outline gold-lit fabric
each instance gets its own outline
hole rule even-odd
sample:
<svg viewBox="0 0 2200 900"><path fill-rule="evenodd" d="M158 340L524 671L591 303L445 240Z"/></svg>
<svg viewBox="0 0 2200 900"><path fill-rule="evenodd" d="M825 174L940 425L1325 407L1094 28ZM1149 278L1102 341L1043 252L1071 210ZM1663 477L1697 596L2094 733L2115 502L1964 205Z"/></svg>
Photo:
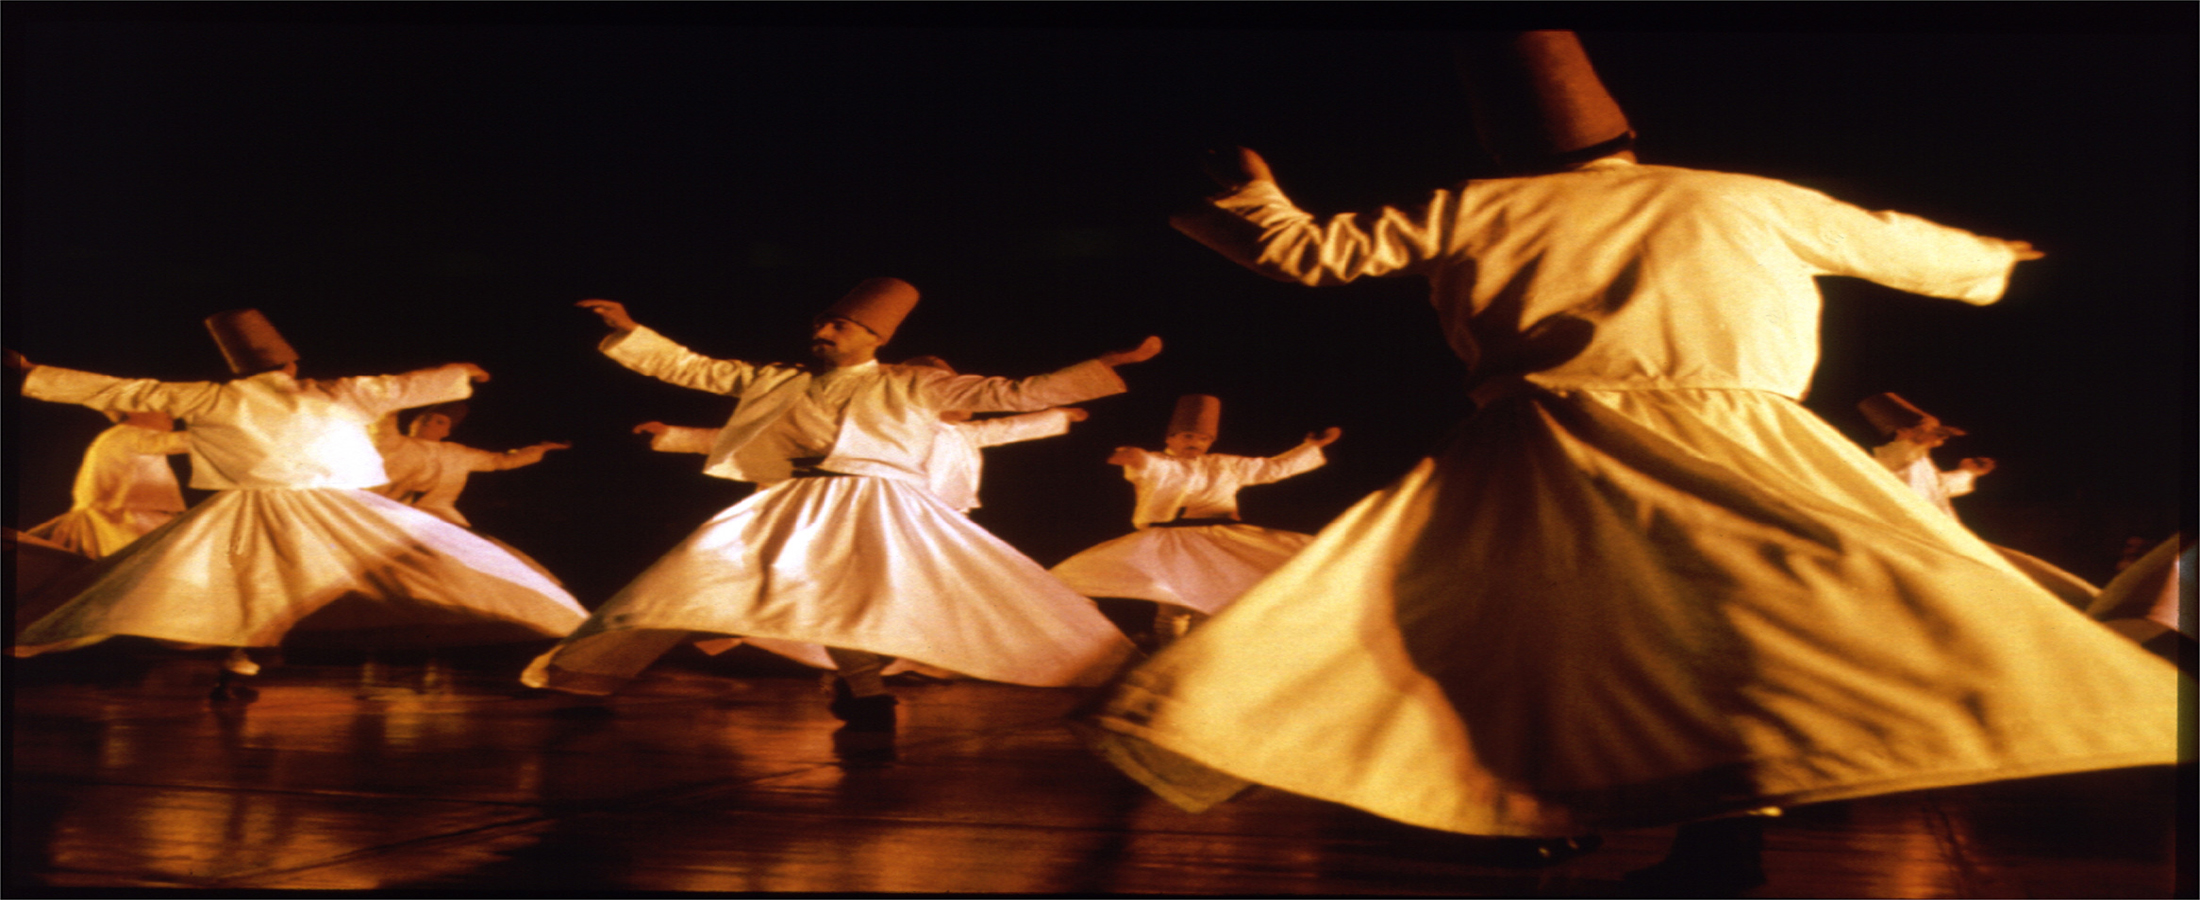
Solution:
<svg viewBox="0 0 2200 900"><path fill-rule="evenodd" d="M1039 686L1096 685L1132 656L1134 648L1087 598L1070 591L1034 562L933 495L927 469L941 435L942 411L1037 411L1121 392L1125 387L1110 367L1095 360L1025 380L958 375L936 368L868 363L815 374L804 368L704 358L644 328L606 339L602 351L631 369L673 384L741 398L730 420L713 435L704 474L760 482L761 489L706 523L601 607L576 631L522 674L525 684L582 693L610 693L692 632L764 639L759 645L811 662L815 645L867 651L985 679ZM768 451L814 444L824 451L819 477L795 477L791 460ZM683 428L652 439L653 447L670 452L693 448L703 433Z"/></svg>
<svg viewBox="0 0 2200 900"><path fill-rule="evenodd" d="M1133 516L1134 528L1181 518L1237 518L1236 494L1241 487L1275 482L1318 468L1327 462L1320 444L1305 442L1276 456L1265 458L1209 453L1189 459L1127 447L1132 459L1123 465L1123 477L1133 484L1136 494Z"/></svg>
<svg viewBox="0 0 2200 900"><path fill-rule="evenodd" d="M30 534L94 559L112 554L138 537L169 521L186 507L179 485L165 456L188 452L189 434L183 431L159 431L123 423L102 431L87 448L73 485L70 511L28 530Z"/></svg>
<svg viewBox="0 0 2200 900"><path fill-rule="evenodd" d="M1941 470L1931 460L1928 447L1898 439L1873 449L1873 457L1907 487L1945 515L1960 520L1952 502L1953 497L1969 494L1975 489L1977 474L1963 469ZM2076 609L2087 609L2100 592L2100 588L2040 558L2011 548L1989 544L2004 559L2040 586Z"/></svg>
<svg viewBox="0 0 2200 900"><path fill-rule="evenodd" d="M979 506L979 492L983 471L982 448L1060 435L1067 433L1071 421L1068 414L1060 410L1045 410L1040 412L972 420L958 423L941 422L930 455L925 464L929 489L951 508L966 512Z"/></svg>
<svg viewBox="0 0 2200 900"><path fill-rule="evenodd" d="M1980 303L1996 300L2014 255L2005 244L1899 215L1866 213L1777 181L1607 162L1588 170L1438 192L1434 210L1315 221L1263 181L1178 225L1266 275L1313 284L1406 270L1428 274L1447 337L1480 377L1478 410L1445 449L1331 523L1316 541L1226 610L1139 668L1084 721L1098 750L1167 798L1200 809L1253 782L1347 804L1417 825L1468 833L1547 836L1939 786L2179 760L2178 672L2054 598L1795 401L1816 360L1817 274L1853 274L1896 287Z"/></svg>
<svg viewBox="0 0 2200 900"><path fill-rule="evenodd" d="M2194 578L2195 548L2181 546L2181 536L2173 535L2122 571L2104 587L2085 611L2091 618L2110 623L2129 620L2148 622L2189 637L2196 636L2194 605Z"/></svg>
<svg viewBox="0 0 2200 900"><path fill-rule="evenodd" d="M192 644L268 647L294 628L343 631L377 643L472 643L564 635L587 615L565 590L494 545L432 516L359 489L386 481L368 426L395 410L468 396L470 379L460 366L400 375L303 382L277 372L225 383L162 383L38 366L26 378L24 395L107 410L165 412L190 424L194 486L221 486L221 492L97 564L80 593L21 632L12 651L20 657L73 648L125 634Z"/></svg>
<svg viewBox="0 0 2200 900"><path fill-rule="evenodd" d="M422 510L457 525L470 527L470 522L454 507L471 473L503 470L523 465L526 458L512 454L478 449L446 441L428 440L406 436L393 436L378 442L390 483L373 489L376 493Z"/></svg>
<svg viewBox="0 0 2200 900"><path fill-rule="evenodd" d="M381 645L455 645L531 640L568 634L587 614L560 586L488 541L426 513L366 492L341 489L225 490L98 564L97 578L67 603L22 631L13 652L22 657L85 646L119 634L214 646L275 646L291 631L351 632L343 640Z"/></svg>
<svg viewBox="0 0 2200 900"><path fill-rule="evenodd" d="M529 667L524 683L584 693L608 693L667 650L698 632L866 650L984 679L1036 686L1100 684L1136 651L1090 600L1069 590L1035 563L921 487L882 477L844 476L794 479L766 487L706 523L598 610L581 628Z"/></svg>
<svg viewBox="0 0 2200 900"><path fill-rule="evenodd" d="M790 455L775 451L768 436L810 399L812 381L846 382L847 395L836 398L855 411L832 425L830 451L819 467L829 471L896 479L921 486L941 410L1033 412L1121 392L1126 388L1108 365L1092 360L1052 373L1019 380L951 374L937 368L866 363L849 372L816 374L806 367L715 359L697 354L644 327L605 338L601 351L632 370L678 386L735 397L741 401L718 433L704 466L706 475L770 485L791 475Z"/></svg>
<svg viewBox="0 0 2200 900"><path fill-rule="evenodd" d="M1087 596L1150 600L1211 614L1218 612L1310 543L1312 535L1239 523L1142 529L1086 549L1049 570L1077 593Z"/></svg>
<svg viewBox="0 0 2200 900"><path fill-rule="evenodd" d="M1948 516L1958 517L1951 498L1971 494L1975 489L1977 473L1961 469L1943 471L1931 460L1928 447L1897 439L1872 450L1874 458L1914 491Z"/></svg>
<svg viewBox="0 0 2200 900"><path fill-rule="evenodd" d="M1085 596L1143 599L1212 614L1219 611L1310 542L1313 536L1241 523L1157 528L1148 525L1180 519L1236 518L1236 493L1242 486L1275 482L1316 468L1326 461L1320 445L1307 442L1274 457L1262 458L1210 453L1188 459L1136 449L1122 469L1137 491L1133 517L1137 531L1081 551L1049 571Z"/></svg>

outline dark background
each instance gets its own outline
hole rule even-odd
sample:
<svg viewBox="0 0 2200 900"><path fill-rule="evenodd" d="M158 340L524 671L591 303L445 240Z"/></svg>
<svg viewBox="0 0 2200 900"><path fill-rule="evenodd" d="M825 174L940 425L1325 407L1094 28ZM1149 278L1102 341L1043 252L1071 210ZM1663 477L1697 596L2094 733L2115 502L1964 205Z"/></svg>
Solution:
<svg viewBox="0 0 2200 900"><path fill-rule="evenodd" d="M1200 147L1241 143L1261 149L1296 200L1318 214L1418 202L1427 189L1491 172L1469 129L1446 38L1456 29L1574 26L1640 134L1644 160L1781 177L1850 201L2040 245L2002 304L1982 309L1826 278L1825 356L1808 405L1862 443L1856 399L1891 389L1968 431L1938 457L1996 456L2002 467L1957 505L1980 534L2105 581L2126 538L2166 538L2191 495L2195 314L2195 7L2189 4L1721 5L1718 21L1694 5L1576 8L1576 21L1529 20L1522 7L1470 4L1012 6L445 4L67 5L3 6L5 342L39 362L172 381L227 377L200 319L223 308L261 308L301 352L307 376L376 374L465 359L491 371L455 441L496 450L557 438L577 443L533 468L475 476L461 504L478 528L528 550L593 606L748 486L700 476L700 457L648 453L636 422L722 423L728 401L641 378L593 351L603 327L571 304L587 296L624 300L638 320L712 356L798 360L810 317L864 276L896 274L926 295L884 357L937 353L968 373L1034 375L1160 333L1169 345L1068 437L990 450L980 521L1046 565L1127 530L1131 490L1102 459L1119 443L1158 447L1171 402L1186 391L1225 398L1220 452L1268 456L1326 425L1345 429L1327 468L1241 496L1249 520L1309 532L1406 469L1469 409L1418 278L1313 290L1270 282L1229 264L1167 228L1166 214L1212 189L1195 164ZM25 528L63 511L79 454L106 422L88 409L8 399L9 524Z"/></svg>

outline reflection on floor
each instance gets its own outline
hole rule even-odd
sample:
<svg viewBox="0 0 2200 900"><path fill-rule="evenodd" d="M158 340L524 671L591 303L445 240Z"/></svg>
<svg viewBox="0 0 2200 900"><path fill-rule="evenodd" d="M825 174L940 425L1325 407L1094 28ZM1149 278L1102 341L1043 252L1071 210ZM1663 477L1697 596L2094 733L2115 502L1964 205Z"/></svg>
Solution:
<svg viewBox="0 0 2200 900"><path fill-rule="evenodd" d="M213 658L118 642L82 651L9 663L12 713L6 882L10 896L114 890L385 890L453 897L490 892L569 896L641 891L1097 894L1619 896L1621 874L1661 858L1672 828L1610 834L1603 849L1549 869L1512 869L1490 864L1486 841L1411 828L1322 802L1261 790L1199 816L1175 810L1088 755L1058 723L1077 693L968 682L901 686L901 730L892 742L837 741L816 676L745 653L666 660L626 692L599 704L523 690L512 679L533 647L439 656L312 657L295 651L260 678L261 700L232 709L209 705ZM2191 895L2189 768L2120 771L1926 792L1793 810L1768 829L1764 897L2162 897Z"/></svg>

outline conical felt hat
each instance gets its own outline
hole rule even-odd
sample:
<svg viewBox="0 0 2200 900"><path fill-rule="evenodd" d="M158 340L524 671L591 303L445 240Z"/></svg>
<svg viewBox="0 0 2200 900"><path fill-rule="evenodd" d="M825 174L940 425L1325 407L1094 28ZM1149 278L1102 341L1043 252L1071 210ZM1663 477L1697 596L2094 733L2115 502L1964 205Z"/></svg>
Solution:
<svg viewBox="0 0 2200 900"><path fill-rule="evenodd" d="M251 375L281 367L300 358L296 352L264 316L257 309L239 309L217 313L205 319L205 325L221 350L232 372L241 376Z"/></svg>

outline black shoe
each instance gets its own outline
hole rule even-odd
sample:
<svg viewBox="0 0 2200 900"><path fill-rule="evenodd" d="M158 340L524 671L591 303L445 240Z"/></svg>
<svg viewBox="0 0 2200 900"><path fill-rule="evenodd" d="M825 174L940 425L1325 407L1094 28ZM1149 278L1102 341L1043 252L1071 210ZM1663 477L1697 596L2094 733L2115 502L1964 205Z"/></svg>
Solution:
<svg viewBox="0 0 2200 900"><path fill-rule="evenodd" d="M259 691L243 683L240 676L224 671L209 695L209 700L220 703L249 703L258 699Z"/></svg>
<svg viewBox="0 0 2200 900"><path fill-rule="evenodd" d="M845 730L859 732L893 732L897 723L895 708L898 704L897 699L889 694L860 697L853 696L845 681L835 680L834 685L834 697L827 708L833 715L847 723Z"/></svg>

